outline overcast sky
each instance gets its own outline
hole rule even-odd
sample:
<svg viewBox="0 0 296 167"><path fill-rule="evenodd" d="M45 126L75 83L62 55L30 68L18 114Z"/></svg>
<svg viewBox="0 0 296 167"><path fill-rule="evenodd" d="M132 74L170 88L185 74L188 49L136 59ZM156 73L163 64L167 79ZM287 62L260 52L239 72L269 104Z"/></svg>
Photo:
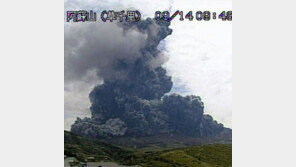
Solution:
<svg viewBox="0 0 296 167"><path fill-rule="evenodd" d="M211 20L207 22L203 21L199 22L195 20L191 21L186 20L182 22L178 20L178 16L172 22L170 27L173 31L172 35L168 36L161 44L161 48L164 49L169 59L164 66L172 77L174 84L172 92L175 92L184 95L194 94L200 96L205 104L205 113L211 114L217 121L222 123L227 127L232 127L232 36L232 22L224 22L220 20ZM92 0L88 1L78 0L65 0L65 11L72 10L94 10L98 11L107 10L125 10L131 8L139 10L144 17L154 17L154 13L158 10L162 11L171 9L171 11L182 10L185 14L189 11L195 12L199 10L203 11L206 10L218 12L232 10L232 2L229 0L153 0L146 1L142 0ZM65 129L69 130L71 125L77 117L81 117L90 116L89 106L90 105L88 96L94 85L102 83L101 79L95 77L92 71L88 71L83 77L73 77L65 76ZM71 34L68 32L73 23L65 23L65 36ZM95 24L106 24L98 20ZM69 44L65 40L65 47Z"/></svg>

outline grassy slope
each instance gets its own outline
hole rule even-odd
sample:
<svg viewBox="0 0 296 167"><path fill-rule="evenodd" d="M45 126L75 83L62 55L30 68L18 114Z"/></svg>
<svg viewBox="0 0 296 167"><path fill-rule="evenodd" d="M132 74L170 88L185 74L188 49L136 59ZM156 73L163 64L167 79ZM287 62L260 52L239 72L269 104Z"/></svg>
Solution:
<svg viewBox="0 0 296 167"><path fill-rule="evenodd" d="M168 150L152 152L144 152L134 155L135 157L128 159L129 161L126 161L125 164L130 165L138 164L144 167L160 166L161 167L200 167L198 166L205 167L230 167L232 163L232 146L229 144L212 144L214 145L209 145L190 147L180 149ZM130 159L134 159L131 162Z"/></svg>
<svg viewBox="0 0 296 167"><path fill-rule="evenodd" d="M162 135L147 137L141 137L137 138L129 137L123 137L111 140L105 141L114 145L123 146L134 150L137 151L141 150L142 151L154 151L169 150L191 146L197 146L211 144L215 143L218 144L231 144L232 142L232 138L231 134L221 134L223 135L218 135L207 137L198 137L200 138L193 137L189 137L173 135Z"/></svg>
<svg viewBox="0 0 296 167"><path fill-rule="evenodd" d="M231 166L232 160L232 148L231 144L217 144L198 146L189 146L185 148L179 148L171 150L153 151L144 151L141 149L133 150L119 147L109 144L95 140L90 140L73 134L65 131L65 154L68 156L74 156L82 161L86 158L92 156L98 161L104 160L107 161L112 161L127 165L140 165L144 167L199 167L197 166L206 167L227 167ZM168 145L167 148L171 148Z"/></svg>
<svg viewBox="0 0 296 167"><path fill-rule="evenodd" d="M126 156L133 153L132 151L127 150L123 148L117 147L106 143L88 139L78 136L69 132L65 131L64 134L64 154L68 156L73 156L77 158L78 160L83 161L88 157L93 157L98 161L102 160L109 161L117 161L124 158Z"/></svg>

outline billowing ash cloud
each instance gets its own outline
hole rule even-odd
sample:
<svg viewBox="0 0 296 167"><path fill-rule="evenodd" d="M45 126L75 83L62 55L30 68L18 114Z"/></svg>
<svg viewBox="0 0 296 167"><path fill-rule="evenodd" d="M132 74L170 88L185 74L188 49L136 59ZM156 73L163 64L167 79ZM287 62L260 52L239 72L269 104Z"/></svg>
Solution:
<svg viewBox="0 0 296 167"><path fill-rule="evenodd" d="M142 52L143 48L150 47L152 43L156 43L158 39L157 35L160 30L161 32L160 26L153 23L148 25L143 29L139 29L135 26L121 25L114 23L99 23L66 23L65 28L65 94L65 128L68 129L73 122L76 116L85 117L90 115L89 106L91 105L88 99L89 93L95 85L101 84L103 80L109 80L124 79L129 72L130 68L119 68L120 64L124 62L128 67L136 61L140 57L144 57L148 60L144 63L152 69L161 65L167 59L160 51L153 50L153 53L147 50ZM120 62L116 60L123 60Z"/></svg>
<svg viewBox="0 0 296 167"><path fill-rule="evenodd" d="M65 33L65 66L66 80L75 79L80 79L84 76L90 71L94 71L100 76L106 79L121 77L124 72L119 70L114 69L116 60L120 59L124 59L128 63L130 63L137 58L141 56L140 51L145 45L147 39L147 35L136 30L131 30L124 32L123 28L111 23L103 24L87 23L89 24L79 24L73 27Z"/></svg>
<svg viewBox="0 0 296 167"><path fill-rule="evenodd" d="M169 22L155 22L150 19L136 23L124 23L100 25L94 24L83 24L73 27L73 31L66 31L72 34L65 34L65 68L65 83L69 82L74 79L80 79L84 80L88 73L93 72L95 76L103 80L103 84L96 86L89 95L91 104L91 118L77 119L71 128L71 132L92 138L125 136L141 136L154 135L162 133L177 134L197 136L219 133L224 130L223 125L216 122L209 116L203 115L204 106L199 97L195 96L189 96L183 97L176 94L166 95L171 89L173 84L170 77L166 75L166 70L161 66L166 59L164 55L157 49L158 43L173 31L168 28Z"/></svg>
<svg viewBox="0 0 296 167"><path fill-rule="evenodd" d="M157 36L163 31L160 26L151 21L151 23L143 27L131 26L127 24L119 25L114 23L98 24L94 23L82 24L78 24L69 28L65 33L65 80L69 81L72 79L82 79L89 71L94 71L105 80L119 79L119 78L123 79L129 69L119 68L118 60L122 60L121 63L124 63L128 66L140 57L145 58L146 64L153 68L161 65L166 59L157 49L143 49L146 48L155 48L160 40L161 36Z"/></svg>

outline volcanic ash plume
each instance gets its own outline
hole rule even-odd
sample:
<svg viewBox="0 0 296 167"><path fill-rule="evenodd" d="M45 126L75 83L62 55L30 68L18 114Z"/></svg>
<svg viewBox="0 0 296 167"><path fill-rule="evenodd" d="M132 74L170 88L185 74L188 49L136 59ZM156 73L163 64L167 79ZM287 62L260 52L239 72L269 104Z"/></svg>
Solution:
<svg viewBox="0 0 296 167"><path fill-rule="evenodd" d="M93 61L87 68L92 67L104 81L103 85L96 86L89 95L91 103L91 118L78 118L72 126L71 131L80 135L91 138L97 138L125 136L145 136L161 134L175 134L191 136L200 136L220 133L225 129L222 124L219 124L208 115L204 115L204 106L200 97L191 95L184 97L176 94L166 95L171 89L173 84L170 77L166 75L166 70L160 66L165 62L166 58L157 48L161 40L172 33L168 22L156 22L150 19L136 23L124 23L117 25L120 30L122 36L118 40L125 39L129 35L135 38L130 41L123 41L119 47L113 47L112 54L106 53L109 56L100 55L100 51L89 51L89 49L78 50L77 53L83 54L87 57L91 57ZM98 49L104 49L103 47L97 46ZM119 49L123 49L122 53Z"/></svg>

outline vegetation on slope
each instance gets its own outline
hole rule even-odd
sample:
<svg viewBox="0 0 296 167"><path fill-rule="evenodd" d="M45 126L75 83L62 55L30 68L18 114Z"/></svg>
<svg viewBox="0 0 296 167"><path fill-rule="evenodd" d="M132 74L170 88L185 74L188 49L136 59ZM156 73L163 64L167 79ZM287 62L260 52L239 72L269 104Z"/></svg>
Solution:
<svg viewBox="0 0 296 167"><path fill-rule="evenodd" d="M64 134L64 154L69 157L76 157L78 160L83 161L89 157L94 157L96 161L114 161L118 162L118 160L123 159L125 155L126 156L133 153L132 151L129 151L123 148L118 147L102 142L96 140L92 140L81 137L70 132L65 131Z"/></svg>
<svg viewBox="0 0 296 167"><path fill-rule="evenodd" d="M153 151L132 150L116 146L95 140L92 140L81 137L65 131L65 155L69 156L73 156L82 161L89 157L94 157L96 161L110 161L115 162L126 165L139 165L143 167L210 167L230 167L232 163L232 148L231 144L216 144L197 146L189 146L185 148L180 148L171 150Z"/></svg>

